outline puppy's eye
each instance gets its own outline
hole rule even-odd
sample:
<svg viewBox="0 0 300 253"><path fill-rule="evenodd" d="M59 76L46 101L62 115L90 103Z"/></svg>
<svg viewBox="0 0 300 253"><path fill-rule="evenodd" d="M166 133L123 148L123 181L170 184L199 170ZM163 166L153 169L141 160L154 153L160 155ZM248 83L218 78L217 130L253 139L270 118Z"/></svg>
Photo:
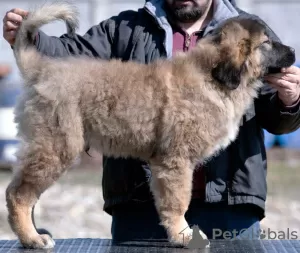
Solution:
<svg viewBox="0 0 300 253"><path fill-rule="evenodd" d="M271 44L270 40L268 39L269 40L265 40L262 44Z"/></svg>

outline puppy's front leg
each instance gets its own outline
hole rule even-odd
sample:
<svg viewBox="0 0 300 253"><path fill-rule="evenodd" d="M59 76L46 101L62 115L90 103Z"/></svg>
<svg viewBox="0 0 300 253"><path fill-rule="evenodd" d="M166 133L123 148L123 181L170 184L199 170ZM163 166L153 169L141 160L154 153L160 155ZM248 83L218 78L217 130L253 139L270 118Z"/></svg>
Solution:
<svg viewBox="0 0 300 253"><path fill-rule="evenodd" d="M161 162L154 161L150 163L152 174L152 178L150 186L154 197L157 210L161 220L161 225L165 226L170 242L180 245L187 245L191 239L192 232L184 216L188 208L191 198L193 171L193 167L190 161L181 157L175 157L177 158L165 159Z"/></svg>

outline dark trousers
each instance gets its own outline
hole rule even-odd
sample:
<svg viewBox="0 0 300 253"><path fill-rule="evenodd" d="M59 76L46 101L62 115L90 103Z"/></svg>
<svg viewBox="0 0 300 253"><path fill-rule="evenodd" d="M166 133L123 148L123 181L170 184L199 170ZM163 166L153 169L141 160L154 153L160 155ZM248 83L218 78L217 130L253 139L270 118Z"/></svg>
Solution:
<svg viewBox="0 0 300 253"><path fill-rule="evenodd" d="M194 225L198 225L201 230L207 235L209 239L259 239L260 225L259 217L255 207L251 205L243 205L229 206L225 204L204 204L197 201L193 200L186 215L186 219L190 226ZM121 206L114 208L112 216L112 225L111 229L112 237L114 243L121 242L152 239L166 240L167 236L163 227L159 225L159 217L153 203L140 203L138 204L130 204Z"/></svg>

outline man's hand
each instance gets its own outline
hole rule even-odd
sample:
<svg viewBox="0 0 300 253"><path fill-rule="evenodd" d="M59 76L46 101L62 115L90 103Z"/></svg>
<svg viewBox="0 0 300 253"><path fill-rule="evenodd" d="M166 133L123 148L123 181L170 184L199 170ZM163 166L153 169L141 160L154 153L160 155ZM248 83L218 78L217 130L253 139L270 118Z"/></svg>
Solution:
<svg viewBox="0 0 300 253"><path fill-rule="evenodd" d="M28 11L27 11L20 9L16 8L7 12L3 20L3 36L6 41L11 45L13 45L15 41L16 33L19 28L21 23L22 23L24 17L28 15Z"/></svg>
<svg viewBox="0 0 300 253"><path fill-rule="evenodd" d="M278 74L271 74L265 77L265 80L273 87L278 91L278 94L279 98L285 106L291 106L296 104L300 97L300 68L299 68L295 66L293 66L286 68L282 69L282 72Z"/></svg>

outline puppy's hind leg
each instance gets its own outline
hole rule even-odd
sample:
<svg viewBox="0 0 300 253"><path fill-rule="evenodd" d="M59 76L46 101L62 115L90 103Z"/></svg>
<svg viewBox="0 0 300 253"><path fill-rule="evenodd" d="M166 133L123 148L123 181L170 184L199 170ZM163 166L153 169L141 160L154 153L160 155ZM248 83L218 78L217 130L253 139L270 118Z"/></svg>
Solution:
<svg viewBox="0 0 300 253"><path fill-rule="evenodd" d="M55 182L65 170L69 168L83 149L83 139L82 134L74 124L68 131L59 127L50 129L44 125L35 126L37 130L32 134L33 139L24 142L18 155L18 170L14 176L6 191L6 197L8 212L8 220L12 229L19 239L22 245L27 248L54 248L54 242L50 236L45 234L38 234L33 223L31 215L33 207L43 192Z"/></svg>
<svg viewBox="0 0 300 253"><path fill-rule="evenodd" d="M185 214L188 209L191 198L193 174L194 169L189 159L178 156L176 157L169 158L159 162L150 162L150 166L152 173L152 178L150 186L154 197L156 207L161 221L161 225L163 225L167 232L170 242L179 245L186 246L192 238L192 231L185 218ZM205 240L207 237L200 230Z"/></svg>

